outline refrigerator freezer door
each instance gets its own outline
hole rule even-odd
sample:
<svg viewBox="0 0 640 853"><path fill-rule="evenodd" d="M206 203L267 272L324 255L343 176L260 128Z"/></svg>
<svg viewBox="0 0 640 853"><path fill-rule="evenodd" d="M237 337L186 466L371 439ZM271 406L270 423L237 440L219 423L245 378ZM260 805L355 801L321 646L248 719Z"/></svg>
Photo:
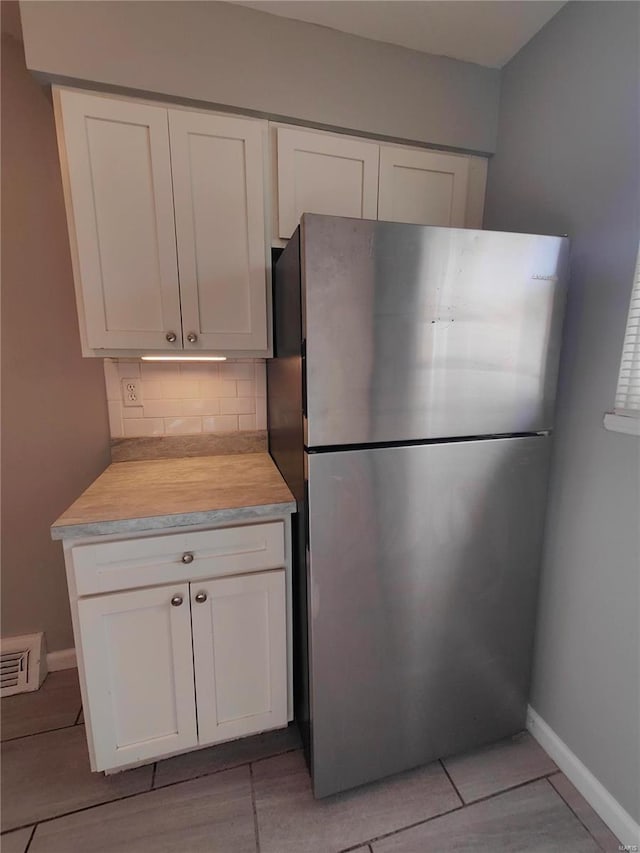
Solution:
<svg viewBox="0 0 640 853"><path fill-rule="evenodd" d="M306 344L307 426L306 446L314 447L542 431L551 429L562 316L567 240L562 238L399 224L310 215L304 215L301 228L302 316Z"/></svg>
<svg viewBox="0 0 640 853"><path fill-rule="evenodd" d="M309 543L308 588L311 701L311 766L315 793L318 798L518 732L524 727L543 526L549 440L548 436L462 442L308 455Z"/></svg>

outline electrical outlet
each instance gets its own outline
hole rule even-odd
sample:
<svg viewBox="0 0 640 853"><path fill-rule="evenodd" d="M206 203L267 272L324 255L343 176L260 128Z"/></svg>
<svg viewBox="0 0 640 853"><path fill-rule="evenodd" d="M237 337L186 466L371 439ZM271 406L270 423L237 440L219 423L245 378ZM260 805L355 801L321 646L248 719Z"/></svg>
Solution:
<svg viewBox="0 0 640 853"><path fill-rule="evenodd" d="M138 379L121 378L123 400L124 406L138 406L142 405L142 400L140 382Z"/></svg>

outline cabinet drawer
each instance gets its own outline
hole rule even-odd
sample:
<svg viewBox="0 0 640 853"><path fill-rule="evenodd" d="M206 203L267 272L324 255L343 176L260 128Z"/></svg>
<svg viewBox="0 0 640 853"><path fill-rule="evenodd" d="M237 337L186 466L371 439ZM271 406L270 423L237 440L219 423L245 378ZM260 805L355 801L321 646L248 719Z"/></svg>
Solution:
<svg viewBox="0 0 640 853"><path fill-rule="evenodd" d="M187 581L280 567L285 564L284 522L277 522L150 537L75 546L72 550L73 570L78 596L183 581Z"/></svg>

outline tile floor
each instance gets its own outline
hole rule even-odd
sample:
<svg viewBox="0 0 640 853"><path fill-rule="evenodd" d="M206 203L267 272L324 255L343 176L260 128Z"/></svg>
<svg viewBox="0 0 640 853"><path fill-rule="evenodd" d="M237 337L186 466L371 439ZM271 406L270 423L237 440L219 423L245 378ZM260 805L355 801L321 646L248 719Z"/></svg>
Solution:
<svg viewBox="0 0 640 853"><path fill-rule="evenodd" d="M160 853L391 853L442 853L456 850L471 853L612 853L619 850L617 839L529 735L523 734L475 752L445 760L321 801L313 800L296 727L191 753L108 777L89 771L76 670L52 673L38 692L4 699L0 704L2 723L2 853Z"/></svg>

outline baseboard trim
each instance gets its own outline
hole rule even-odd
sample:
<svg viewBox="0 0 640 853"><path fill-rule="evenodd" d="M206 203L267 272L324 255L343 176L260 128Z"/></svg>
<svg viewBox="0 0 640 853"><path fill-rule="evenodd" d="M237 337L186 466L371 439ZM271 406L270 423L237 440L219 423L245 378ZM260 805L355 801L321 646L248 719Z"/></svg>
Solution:
<svg viewBox="0 0 640 853"><path fill-rule="evenodd" d="M527 710L527 728L535 739L550 756L596 812L623 844L632 846L640 844L640 826L607 790L534 709L529 706Z"/></svg>
<svg viewBox="0 0 640 853"><path fill-rule="evenodd" d="M73 668L77 668L77 664L75 648L70 648L48 653L46 657L47 661L47 670L51 672Z"/></svg>

